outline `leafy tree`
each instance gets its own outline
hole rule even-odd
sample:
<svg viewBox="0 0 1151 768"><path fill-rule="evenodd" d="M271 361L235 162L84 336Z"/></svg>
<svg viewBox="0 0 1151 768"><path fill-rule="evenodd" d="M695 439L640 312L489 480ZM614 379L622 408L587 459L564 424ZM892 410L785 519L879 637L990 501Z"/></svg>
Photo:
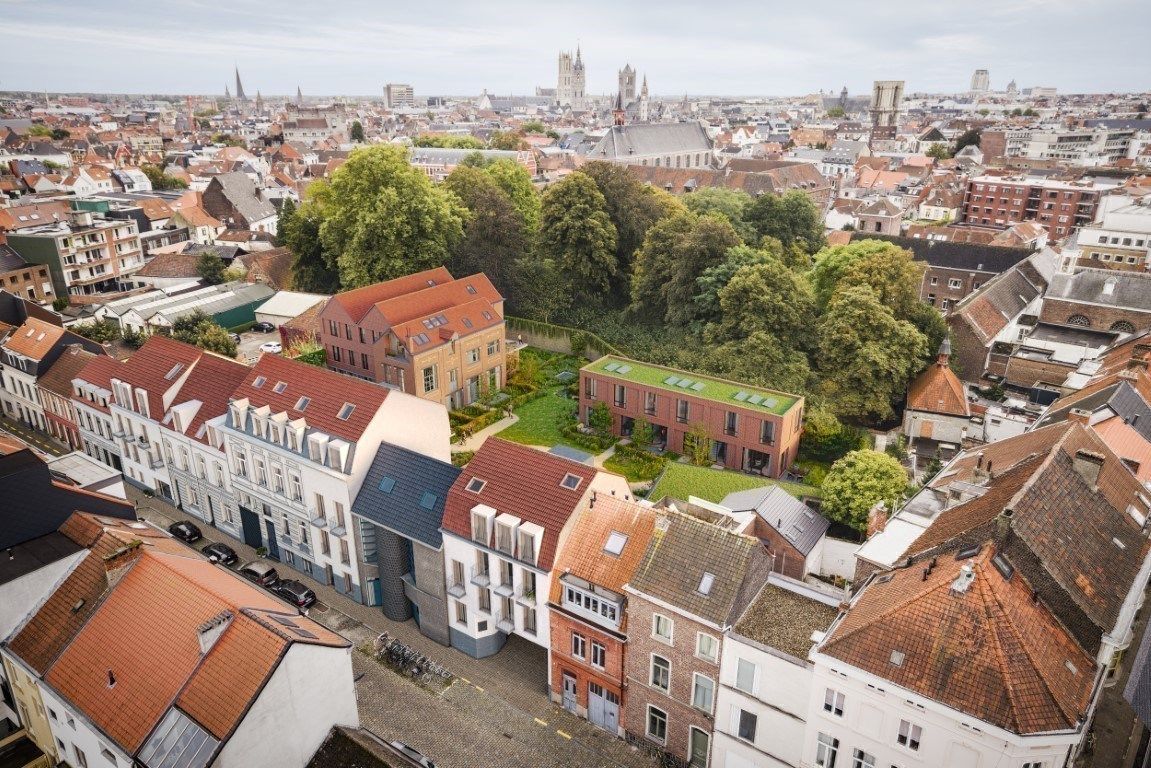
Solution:
<svg viewBox="0 0 1151 768"><path fill-rule="evenodd" d="M543 255L553 260L556 267L570 283L575 293L585 297L594 297L608 292L618 271L616 259L617 232L608 214L604 197L591 177L581 172L574 172L547 190L543 197L541 211L540 250Z"/></svg>
<svg viewBox="0 0 1151 768"><path fill-rule="evenodd" d="M542 121L536 120L531 120L522 124L521 131L526 134L543 134L548 130Z"/></svg>
<svg viewBox="0 0 1151 768"><path fill-rule="evenodd" d="M684 437L684 452L694 466L708 466L711 462L712 441L709 436L706 424L696 423L691 425Z"/></svg>
<svg viewBox="0 0 1151 768"><path fill-rule="evenodd" d="M925 154L927 156L937 160L943 160L951 158L953 155L950 149L944 143L935 143L930 146Z"/></svg>
<svg viewBox="0 0 1151 768"><path fill-rule="evenodd" d="M810 253L817 251L824 243L824 228L821 214L809 197L801 191L793 190L781 196L763 194L756 198L746 211L745 219L755 230L759 237L776 237L786 248L798 242Z"/></svg>
<svg viewBox="0 0 1151 768"><path fill-rule="evenodd" d="M78 335L101 344L108 343L120 338L121 334L120 326L108 320L101 320L88 323L77 324L68 329Z"/></svg>
<svg viewBox="0 0 1151 768"><path fill-rule="evenodd" d="M517 261L511 277L511 288L509 302L515 313L526 318L550 323L557 314L569 308L573 302L569 286L566 280L551 260L525 256Z"/></svg>
<svg viewBox="0 0 1151 768"><path fill-rule="evenodd" d="M39 138L51 138L52 134L52 129L46 125L38 123L29 126L26 132L27 136Z"/></svg>
<svg viewBox="0 0 1151 768"><path fill-rule="evenodd" d="M171 327L170 336L175 339L227 357L234 358L238 348L226 330L200 309L196 310L176 320Z"/></svg>
<svg viewBox="0 0 1151 768"><path fill-rule="evenodd" d="M727 342L705 353L705 365L695 366L728 378L786 392L802 393L807 391L811 372L807 356L774 336L758 330L745 338Z"/></svg>
<svg viewBox="0 0 1151 768"><path fill-rule="evenodd" d="M845 111L843 107L837 106L829 108L826 112L827 117L835 119L845 117Z"/></svg>
<svg viewBox="0 0 1151 768"><path fill-rule="evenodd" d="M216 285L224 282L225 267L221 258L212 251L205 251L199 258L197 264L197 272L207 285Z"/></svg>
<svg viewBox="0 0 1151 768"><path fill-rule="evenodd" d="M521 151L529 149L529 146L525 140L521 132L504 131L494 131L489 138L488 147L494 150Z"/></svg>
<svg viewBox="0 0 1151 768"><path fill-rule="evenodd" d="M244 147L244 143L243 140L230 134L220 133L216 133L211 138L211 142L215 144L222 144L231 147Z"/></svg>
<svg viewBox="0 0 1151 768"><path fill-rule="evenodd" d="M915 261L912 252L883 240L858 240L845 245L824 248L816 257L816 263L810 275L816 298L821 307L826 307L835 293L843 286L869 285L873 290L881 303L902 320L909 319L923 305L919 298L919 290L925 268L923 264Z"/></svg>
<svg viewBox="0 0 1151 768"><path fill-rule="evenodd" d="M607 436L611 434L613 423L613 417L606 402L601 401L597 401L592 408L588 417L588 426L596 433L602 436Z"/></svg>
<svg viewBox="0 0 1151 768"><path fill-rule="evenodd" d="M473 136L467 135L421 134L412 141L414 146L419 147L451 148L460 149L472 149L479 150L485 148L484 142Z"/></svg>
<svg viewBox="0 0 1151 768"><path fill-rule="evenodd" d="M809 332L815 324L815 301L812 291L803 276L789 269L779 260L769 256L763 262L741 267L718 293L720 308L720 320L707 328L706 336L713 342L741 339L755 332L763 332L778 339L787 346L802 348L808 346Z"/></svg>
<svg viewBox="0 0 1151 768"><path fill-rule="evenodd" d="M448 190L433 185L423 173L410 165L403 148L387 145L356 148L329 181L316 181L310 189L305 218L315 215L320 220L319 231L324 261L338 268L342 288L349 289L385 280L443 264L463 235L464 212L458 200Z"/></svg>
<svg viewBox="0 0 1151 768"><path fill-rule="evenodd" d="M365 141L365 134L363 126L359 120L355 120L351 125L349 135L350 141L361 143Z"/></svg>
<svg viewBox="0 0 1151 768"><path fill-rule="evenodd" d="M861 430L842 424L831 411L821 405L813 405L807 409L804 420L804 428L800 443L800 455L805 458L828 462L837 460L849 452L860 448L864 443L864 434Z"/></svg>
<svg viewBox="0 0 1151 768"><path fill-rule="evenodd" d="M305 341L298 343L287 351L287 356L301 362L321 368L326 367L327 362L326 351L324 347L314 337Z"/></svg>
<svg viewBox="0 0 1151 768"><path fill-rule="evenodd" d="M926 351L926 339L911 323L897 319L869 285L861 283L844 287L837 292L828 305L819 325L819 363L822 376L821 389L839 417L884 420L894 415L892 405L903 395L911 375L916 372Z"/></svg>
<svg viewBox="0 0 1151 768"><path fill-rule="evenodd" d="M907 490L908 482L907 473L897 460L887 454L871 450L855 450L834 463L823 482L821 511L830 519L844 524L861 531L866 529L869 510L877 503L883 500L890 511Z"/></svg>
<svg viewBox="0 0 1151 768"><path fill-rule="evenodd" d="M322 221L318 208L314 203L306 202L298 208L292 198L285 198L278 217L277 238L280 244L288 248L293 254L292 266L293 288L298 291L329 294L338 291L340 286L338 269L325 256L320 235Z"/></svg>
<svg viewBox="0 0 1151 768"><path fill-rule="evenodd" d="M961 150L968 146L980 146L981 140L981 129L973 128L967 130L956 139L954 150L956 154Z"/></svg>
<svg viewBox="0 0 1151 768"><path fill-rule="evenodd" d="M52 303L53 309L58 312L61 312L69 306L69 299L66 297L56 297Z"/></svg>
<svg viewBox="0 0 1151 768"><path fill-rule="evenodd" d="M581 171L591 177L604 198L607 211L617 233L617 268L620 274L631 274L634 253L642 244L647 231L654 223L668 214L666 201L655 188L642 183L628 172L625 166L601 161L593 161L582 166Z"/></svg>
<svg viewBox="0 0 1151 768"><path fill-rule="evenodd" d="M54 140L61 140L66 139L70 137L70 133L67 129L61 128L55 128L51 130L50 136Z"/></svg>
<svg viewBox="0 0 1151 768"><path fill-rule="evenodd" d="M482 271L501 289L506 289L516 259L524 255L528 245L528 237L522 217L504 192L485 171L472 167L457 167L445 180L445 186L463 203L469 213L464 225L464 236L454 247L449 265L454 274L462 275Z"/></svg>
<svg viewBox="0 0 1151 768"><path fill-rule="evenodd" d="M141 164L140 169L148 178L151 184L153 190L160 191L175 189L183 189L187 187L187 184L184 180L166 175L161 167L153 164Z"/></svg>
<svg viewBox="0 0 1151 768"><path fill-rule="evenodd" d="M634 421L631 434L631 444L637 448L641 449L645 449L651 445L654 439L654 431L652 425L642 417Z"/></svg>
<svg viewBox="0 0 1151 768"><path fill-rule="evenodd" d="M688 326L698 317L698 311L693 299L698 291L697 280L710 268L723 262L730 248L739 244L739 237L726 219L713 216L700 216L685 210L659 221L648 230L643 246L636 252L632 288L632 308L653 319L663 321L675 326Z"/></svg>
<svg viewBox="0 0 1151 768"><path fill-rule="evenodd" d="M529 234L538 231L540 219L541 199L532 182L531 176L525 167L509 159L498 159L487 163L483 166L484 170L507 196L522 218Z"/></svg>
<svg viewBox="0 0 1151 768"><path fill-rule="evenodd" d="M723 261L703 271L696 281L696 293L693 297L698 322L703 323L719 322L721 316L719 293L729 282L736 272L746 266L767 263L772 256L763 250L744 245L738 245L729 249Z"/></svg>
<svg viewBox="0 0 1151 768"><path fill-rule="evenodd" d="M758 239L755 228L745 220L745 215L752 202L752 197L743 191L717 187L702 189L685 196L683 200L688 210L701 215L711 214L721 216L729 221L745 243L754 244Z"/></svg>

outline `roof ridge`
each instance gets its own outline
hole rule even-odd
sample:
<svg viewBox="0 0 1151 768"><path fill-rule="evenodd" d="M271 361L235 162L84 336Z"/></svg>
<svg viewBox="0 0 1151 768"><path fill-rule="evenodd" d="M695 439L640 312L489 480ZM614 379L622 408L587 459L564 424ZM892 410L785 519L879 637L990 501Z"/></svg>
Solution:
<svg viewBox="0 0 1151 768"><path fill-rule="evenodd" d="M824 647L833 647L874 623L902 609L909 604L924 598L936 590L946 586L951 580L941 582L929 581L927 585L916 591L910 591L904 599L896 601L887 608L870 619L833 637ZM868 582L869 584L886 573L894 574L900 571L909 571L909 568L892 568L885 572L881 571L875 573L873 579ZM866 587L860 590L856 601L866 593ZM850 615L850 611L855 607L854 603L847 610L846 615Z"/></svg>
<svg viewBox="0 0 1151 768"><path fill-rule="evenodd" d="M998 631L985 632L993 646L1001 681L1011 703L1011 710L1009 717L1017 731L1022 731L1018 714L1022 709L1023 704L1007 671L1008 667L1005 652ZM975 583L976 589L985 608L982 613L984 619L991 622L996 628L1000 625L996 617L988 615L986 609L989 599L1002 617L1007 618L1007 613L988 583L987 578L981 579L976 578ZM986 557L978 562L978 567L981 572L986 563Z"/></svg>

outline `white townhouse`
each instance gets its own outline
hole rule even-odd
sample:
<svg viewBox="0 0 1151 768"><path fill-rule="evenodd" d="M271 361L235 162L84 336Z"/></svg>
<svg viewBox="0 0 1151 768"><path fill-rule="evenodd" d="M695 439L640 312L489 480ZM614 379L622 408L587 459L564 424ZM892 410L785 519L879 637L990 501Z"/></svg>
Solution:
<svg viewBox="0 0 1151 768"><path fill-rule="evenodd" d="M477 658L495 654L513 633L549 649L551 642L548 601L554 559L576 521L578 511L586 507L594 494L613 494L623 498L631 493L625 478L598 470L573 460L498 439L487 439L458 477L449 492L442 525L448 601L448 620L451 645Z"/></svg>
<svg viewBox="0 0 1151 768"><path fill-rule="evenodd" d="M250 546L266 548L268 556L359 601L372 605L380 603L379 588L362 577L362 565L376 561L374 528L354 526L350 509L381 442L385 441L443 461L450 460L450 429L446 410L441 405L323 369L265 353L231 395L226 417L208 424L209 442L224 448L239 509L241 539Z"/></svg>

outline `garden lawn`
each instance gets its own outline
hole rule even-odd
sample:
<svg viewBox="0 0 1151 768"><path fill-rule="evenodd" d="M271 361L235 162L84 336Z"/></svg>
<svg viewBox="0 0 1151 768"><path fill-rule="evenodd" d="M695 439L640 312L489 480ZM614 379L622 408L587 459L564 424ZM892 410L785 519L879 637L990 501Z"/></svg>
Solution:
<svg viewBox="0 0 1151 768"><path fill-rule="evenodd" d="M657 501L666 495L685 500L691 495L718 503L730 493L775 484L797 497L807 496L820 497L819 489L801 484L769 479L732 471L718 470L675 462L667 464L663 473L648 495L649 500Z"/></svg>
<svg viewBox="0 0 1151 768"><path fill-rule="evenodd" d="M514 410L515 414L520 420L496 434L500 437L518 443L551 447L566 441L560 430L561 423L570 419L575 412L577 405L575 401L562 396L556 389L546 395L531 401Z"/></svg>
<svg viewBox="0 0 1151 768"><path fill-rule="evenodd" d="M648 461L631 456L615 453L604 461L603 465L606 470L625 476L628 481L633 483L650 481L658 477L667 462L654 456Z"/></svg>

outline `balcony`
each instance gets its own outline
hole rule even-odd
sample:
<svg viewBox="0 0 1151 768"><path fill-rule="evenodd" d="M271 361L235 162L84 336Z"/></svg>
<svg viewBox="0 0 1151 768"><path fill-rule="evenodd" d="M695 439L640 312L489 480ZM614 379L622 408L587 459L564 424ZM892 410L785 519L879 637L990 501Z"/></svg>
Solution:
<svg viewBox="0 0 1151 768"><path fill-rule="evenodd" d="M521 587L517 593L515 598L517 602L534 607L536 604L536 591L534 587L533 588Z"/></svg>
<svg viewBox="0 0 1151 768"><path fill-rule="evenodd" d="M507 634L514 632L515 628L515 623L513 618L501 615L497 617L496 626L498 630Z"/></svg>
<svg viewBox="0 0 1151 768"><path fill-rule="evenodd" d="M496 594L502 597L511 597L514 592L514 586L510 581L508 582L499 584L493 590Z"/></svg>
<svg viewBox="0 0 1151 768"><path fill-rule="evenodd" d="M466 587L462 581L453 580L449 584L447 588L447 592L451 597L459 599L463 597L466 593Z"/></svg>
<svg viewBox="0 0 1151 768"><path fill-rule="evenodd" d="M470 580L472 584L482 588L487 588L491 582L489 570L485 568L482 569L474 566L470 570Z"/></svg>

